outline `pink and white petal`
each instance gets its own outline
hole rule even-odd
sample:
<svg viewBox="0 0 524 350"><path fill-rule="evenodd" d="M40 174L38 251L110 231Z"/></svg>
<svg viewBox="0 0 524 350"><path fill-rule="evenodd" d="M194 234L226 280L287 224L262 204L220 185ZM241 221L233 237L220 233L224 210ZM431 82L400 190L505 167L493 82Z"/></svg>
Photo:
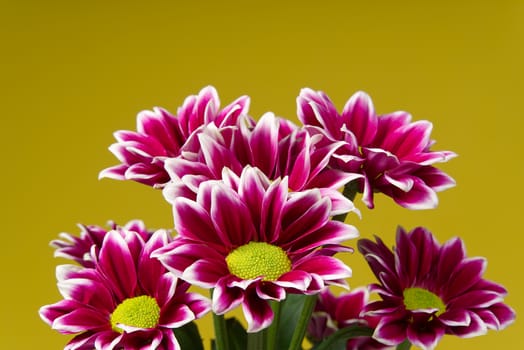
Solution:
<svg viewBox="0 0 524 350"><path fill-rule="evenodd" d="M226 285L226 279L220 280L213 291L212 298L212 308L213 312L219 315L223 314L235 308L243 302L244 298L244 290L237 288L231 288Z"/></svg>
<svg viewBox="0 0 524 350"><path fill-rule="evenodd" d="M383 144L386 137L392 132L400 128L409 124L412 118L410 114L404 111L395 112L379 116L378 119L378 128L377 132L375 136L374 145L379 147Z"/></svg>
<svg viewBox="0 0 524 350"><path fill-rule="evenodd" d="M64 348L64 350L77 350L92 349L96 348L95 344L99 338L113 336L109 342L115 337L117 336L117 332L107 331L103 331L101 332L85 332L78 335L71 339ZM102 347L97 348L101 350Z"/></svg>
<svg viewBox="0 0 524 350"><path fill-rule="evenodd" d="M216 284L220 278L229 275L229 272L225 264L219 264L215 261L202 260L198 260L191 265L184 271L181 278L195 285L199 286L203 288L213 288Z"/></svg>
<svg viewBox="0 0 524 350"><path fill-rule="evenodd" d="M162 274L166 271L159 260L151 257L151 254L156 250L165 246L169 243L169 237L166 230L157 230L149 239L145 244L141 254L139 254L140 258L138 264L138 277L140 285L149 295L153 295L158 288L158 283Z"/></svg>
<svg viewBox="0 0 524 350"><path fill-rule="evenodd" d="M396 144L393 151L399 158L403 159L404 157L424 151L428 146L433 125L428 121L421 120L402 127L398 130L401 141ZM387 143L383 146L387 149L389 149Z"/></svg>
<svg viewBox="0 0 524 350"><path fill-rule="evenodd" d="M343 279L346 278L351 277L352 273L351 269L341 261L335 258L327 256L316 256L301 262L292 268L319 275L322 279L327 280Z"/></svg>
<svg viewBox="0 0 524 350"><path fill-rule="evenodd" d="M446 286L448 295L459 295L468 290L481 279L486 269L487 261L485 258L471 258L463 260L460 264L457 265L455 270L451 276L448 285Z"/></svg>
<svg viewBox="0 0 524 350"><path fill-rule="evenodd" d="M81 307L54 319L52 324L52 328L62 333L71 334L102 328L109 324L109 316L91 308Z"/></svg>
<svg viewBox="0 0 524 350"><path fill-rule="evenodd" d="M498 321L498 325L497 330L502 330L515 321L516 313L512 308L503 303L498 303L491 306L488 310L495 316Z"/></svg>
<svg viewBox="0 0 524 350"><path fill-rule="evenodd" d="M436 285L446 285L449 281L449 279L458 264L464 259L466 255L465 248L464 244L462 240L458 238L452 238L443 244L440 250L440 255L437 268L436 267L437 274ZM443 297L448 299L454 296L452 295L443 295Z"/></svg>
<svg viewBox="0 0 524 350"><path fill-rule="evenodd" d="M255 166L261 170L264 174L272 174L274 168L277 160L278 140L278 124L274 114L270 112L263 115L254 128L250 136L249 144Z"/></svg>
<svg viewBox="0 0 524 350"><path fill-rule="evenodd" d="M239 118L247 114L249 109L250 103L250 98L247 96L241 96L231 103L223 108L217 115L215 120L215 124L220 127L227 125L237 125Z"/></svg>
<svg viewBox="0 0 524 350"><path fill-rule="evenodd" d="M153 294L159 306L162 306L168 302L173 298L175 294L177 289L177 285L179 282L178 278L173 274L169 272L165 272L159 279L156 292Z"/></svg>
<svg viewBox="0 0 524 350"><path fill-rule="evenodd" d="M393 188L394 189L384 189L383 192L392 197L396 203L406 208L414 210L434 209L438 204L438 198L435 191L421 181L420 179L414 178L414 185L408 193L401 190Z"/></svg>
<svg viewBox="0 0 524 350"><path fill-rule="evenodd" d="M333 216L353 212L361 217L360 210L355 207L354 203L337 190L328 188L319 188L320 191L323 197L328 197L331 202L331 207L330 216Z"/></svg>
<svg viewBox="0 0 524 350"><path fill-rule="evenodd" d="M265 300L269 300L280 301L286 298L286 293L284 289L280 286L271 282L262 282L255 285L257 295L261 299Z"/></svg>
<svg viewBox="0 0 524 350"><path fill-rule="evenodd" d="M115 307L112 293L107 288L105 284L94 280L82 278L72 278L57 283L59 291L64 297L64 298L73 300L85 305L89 305L100 311L111 313Z"/></svg>
<svg viewBox="0 0 524 350"><path fill-rule="evenodd" d="M311 274L304 271L292 270L282 275L275 281L273 283L284 288L292 288L301 291L306 291L308 288L312 280Z"/></svg>
<svg viewBox="0 0 524 350"><path fill-rule="evenodd" d="M488 329L486 325L482 319L474 312L470 312L470 316L471 320L470 324L466 326L460 326L454 327L448 330L447 333L452 334L458 336L462 338L469 338L478 336L486 334Z"/></svg>
<svg viewBox="0 0 524 350"><path fill-rule="evenodd" d="M503 297L499 294L491 291L479 290L470 290L452 299L447 302L449 308L463 308L467 309L476 308L486 308L503 301Z"/></svg>
<svg viewBox="0 0 524 350"><path fill-rule="evenodd" d="M174 302L167 304L162 308L158 325L162 327L171 328L178 328L194 320L195 319L195 315L190 308L186 305Z"/></svg>
<svg viewBox="0 0 524 350"><path fill-rule="evenodd" d="M298 238L305 236L325 226L329 219L331 208L331 203L329 198L324 197L308 208L300 208L304 210L302 215L294 219L280 234L279 240L282 244L293 241L295 237Z"/></svg>
<svg viewBox="0 0 524 350"><path fill-rule="evenodd" d="M39 309L39 314L43 321L52 326L53 321L57 318L69 313L84 306L84 305L76 301L72 300L65 299L58 302L54 304L46 305Z"/></svg>
<svg viewBox="0 0 524 350"><path fill-rule="evenodd" d="M199 242L209 242L215 244L222 244L228 246L232 244L227 240L227 236L223 237L216 231L211 217L209 213L197 203L189 199L183 198L178 198L174 201L173 210L175 228L180 236L186 238Z"/></svg>
<svg viewBox="0 0 524 350"><path fill-rule="evenodd" d="M434 167L430 166L426 166L416 171L415 175L421 179L427 185L437 192L445 190L455 186L457 182L451 177L442 171Z"/></svg>
<svg viewBox="0 0 524 350"><path fill-rule="evenodd" d="M347 127L356 137L359 145L366 146L372 142L376 134L378 121L374 109L372 101L368 94L362 91L358 91L348 100L342 112L341 117Z"/></svg>
<svg viewBox="0 0 524 350"><path fill-rule="evenodd" d="M185 293L183 297L183 301L191 310L194 314L197 319L200 318L206 314L211 310L211 300L197 293Z"/></svg>
<svg viewBox="0 0 524 350"><path fill-rule="evenodd" d="M120 165L113 166L105 169L100 172L98 176L98 179L108 178L110 179L121 180L125 180L125 173L129 165L125 164L118 164Z"/></svg>
<svg viewBox="0 0 524 350"><path fill-rule="evenodd" d="M165 329L167 330L161 330L162 332L162 339L161 343L158 348L158 349L167 350L181 350L181 348L175 336L173 331L169 329Z"/></svg>
<svg viewBox="0 0 524 350"><path fill-rule="evenodd" d="M216 230L225 246L240 246L250 241L257 234L251 218L250 212L237 193L224 185L217 184L212 191L210 215Z"/></svg>
<svg viewBox="0 0 524 350"><path fill-rule="evenodd" d="M397 319L393 317L384 316L380 320L373 334L373 338L380 342L390 346L395 346L401 343L406 339L407 333L407 322L403 319Z"/></svg>
<svg viewBox="0 0 524 350"><path fill-rule="evenodd" d="M244 299L242 303L242 309L248 325L247 328L247 333L254 333L268 327L272 323L274 315L272 310L267 301L259 298L257 294L254 290L249 290L246 294Z"/></svg>
<svg viewBox="0 0 524 350"><path fill-rule="evenodd" d="M99 255L98 269L106 276L113 286L117 299L122 300L131 296L134 291L137 284L137 279L135 262L126 241L118 231L113 230L108 232L105 237Z"/></svg>
<svg viewBox="0 0 524 350"><path fill-rule="evenodd" d="M293 252L296 253L301 253L329 244L338 244L348 240L356 238L359 234L357 229L353 226L336 221L330 221L322 227L312 232L299 235L297 239L287 244L281 244L283 247L292 246Z"/></svg>
<svg viewBox="0 0 524 350"><path fill-rule="evenodd" d="M260 228L259 232L260 236L258 239L268 242L275 242L280 235L282 226L282 217L285 205L286 205L288 197L288 178L283 178L285 179L273 181L267 188L263 197L261 208L261 213ZM265 179L265 176L260 176L264 179Z"/></svg>
<svg viewBox="0 0 524 350"><path fill-rule="evenodd" d="M407 337L412 344L423 349L431 350L435 348L440 340L444 334L444 328L437 325L427 327L424 330L416 329L412 326L408 326L407 331Z"/></svg>
<svg viewBox="0 0 524 350"><path fill-rule="evenodd" d="M438 318L445 326L452 327L461 326L465 326L469 325L471 321L470 312L465 309L451 309L438 316Z"/></svg>

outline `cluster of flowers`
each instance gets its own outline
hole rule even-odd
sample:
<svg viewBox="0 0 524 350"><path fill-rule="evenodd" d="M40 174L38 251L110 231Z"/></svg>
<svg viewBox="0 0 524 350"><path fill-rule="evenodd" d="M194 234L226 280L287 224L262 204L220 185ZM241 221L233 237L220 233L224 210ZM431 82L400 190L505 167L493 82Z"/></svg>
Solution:
<svg viewBox="0 0 524 350"><path fill-rule="evenodd" d="M316 349L333 348L341 340L343 349L381 349L412 344L432 350L445 333L465 337L484 334L489 329L502 329L513 321L516 313L503 302L505 288L482 277L487 262L480 258L467 258L462 241L457 238L440 245L432 234L424 228L397 232L396 247L391 250L377 237L375 241L361 239L357 245L380 282L336 296L327 288L332 285L344 286L353 271L334 254L353 250L341 244L358 236L358 229L343 222L349 212L359 213L352 200L359 192L366 207L374 207L374 193L382 193L408 209L428 209L437 206L437 192L454 186L453 179L433 165L455 157L452 151L431 151L431 122L413 121L406 111L376 116L370 96L360 91L351 97L340 114L326 94L304 88L297 99L298 117L303 125L299 126L268 112L257 121L248 114L249 98L244 95L222 109L215 88L206 86L198 95L188 97L175 115L161 108L139 113L137 131L116 131L116 143L109 147L121 163L100 172L100 177L131 180L162 190L164 198L172 205L175 234L165 230L149 231L141 221L132 221L122 227L112 222L110 231L98 226L81 226L80 237L64 233L52 243L56 255L77 262L57 267L58 288L65 299L40 309L40 316L58 332L75 335L65 349L173 349L202 347L191 322L211 311L215 321L214 349L300 349L305 332ZM231 329L239 326L224 319L223 315L241 306L247 325L247 342ZM192 285L211 290L211 300L187 289ZM369 291L378 293L380 300L369 302ZM303 313L298 318L292 310L297 304ZM283 342L285 334L293 334Z"/></svg>

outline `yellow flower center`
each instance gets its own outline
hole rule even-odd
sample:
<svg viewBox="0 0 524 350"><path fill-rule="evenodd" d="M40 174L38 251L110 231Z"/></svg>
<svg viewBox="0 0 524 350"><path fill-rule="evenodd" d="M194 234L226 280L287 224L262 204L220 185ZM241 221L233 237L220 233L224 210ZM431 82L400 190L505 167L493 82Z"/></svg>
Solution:
<svg viewBox="0 0 524 350"><path fill-rule="evenodd" d="M251 242L241 246L230 252L226 258L226 262L230 272L238 277L242 279L253 279L262 276L264 281L272 281L276 280L283 274L291 270L291 262L286 253L282 248L263 242Z"/></svg>
<svg viewBox="0 0 524 350"><path fill-rule="evenodd" d="M406 288L403 293L405 307L409 310L428 309L436 309L438 310L436 314L438 315L442 313L446 310L446 306L439 296L425 289L417 287L411 288Z"/></svg>
<svg viewBox="0 0 524 350"><path fill-rule="evenodd" d="M118 326L119 324L138 328L152 328L157 327L160 316L160 308L157 303L155 298L145 295L126 299L118 305L111 315L110 319L113 330L122 334L123 329Z"/></svg>

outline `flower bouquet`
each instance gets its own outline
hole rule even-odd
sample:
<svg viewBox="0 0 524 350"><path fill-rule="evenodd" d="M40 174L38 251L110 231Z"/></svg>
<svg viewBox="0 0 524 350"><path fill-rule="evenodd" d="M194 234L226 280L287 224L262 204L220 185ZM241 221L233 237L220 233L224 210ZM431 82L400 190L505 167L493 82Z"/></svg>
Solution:
<svg viewBox="0 0 524 350"><path fill-rule="evenodd" d="M64 299L40 309L42 319L61 333L74 335L64 349L204 349L202 338L194 321L211 312L215 332L210 347L217 350L272 349L284 350L312 349L409 349L412 345L433 350L445 333L467 338L484 334L490 329L502 329L514 321L515 312L502 301L507 292L502 286L483 278L486 259L467 257L462 239L456 238L440 244L432 233L420 226L410 231L398 228L395 247L388 248L380 238L359 240L356 244L378 281L337 295L328 286L345 286L353 271L335 255L354 251L342 244L359 236L356 227L345 223L348 213L360 214L353 201L358 193L366 207L374 208L374 193L385 194L407 209L432 209L438 204L437 192L454 186L454 180L433 165L456 157L452 151L431 151L430 121L411 121L410 113L398 112L377 116L370 97L362 91L351 96L340 114L325 93L303 88L296 102L300 126L267 112L257 121L248 114L250 98L243 96L221 109L216 89L206 86L197 96L188 96L175 115L161 108L139 113L137 131L116 131L116 142L109 147L121 163L100 172L102 178L132 180L160 190L173 209L174 231L148 229L140 219L121 225L110 223L108 229L94 225L82 225L79 236L63 233L51 243L57 256L69 259L74 263L57 266L58 287ZM238 307L242 310L244 321L224 316ZM209 295L197 293L191 285L209 290Z"/></svg>

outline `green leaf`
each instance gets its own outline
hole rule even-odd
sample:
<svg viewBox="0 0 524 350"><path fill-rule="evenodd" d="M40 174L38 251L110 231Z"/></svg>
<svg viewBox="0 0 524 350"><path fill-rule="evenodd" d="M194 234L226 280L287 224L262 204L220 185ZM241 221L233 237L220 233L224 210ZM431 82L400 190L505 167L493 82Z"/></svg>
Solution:
<svg viewBox="0 0 524 350"><path fill-rule="evenodd" d="M225 318L225 323L227 334L229 341L229 350L243 350L247 349L247 333L245 329L239 321L235 318ZM213 338L211 341L211 350L216 350L216 342Z"/></svg>
<svg viewBox="0 0 524 350"><path fill-rule="evenodd" d="M231 350L243 350L247 349L247 332L239 321L235 318L226 318L226 323L230 344Z"/></svg>
<svg viewBox="0 0 524 350"><path fill-rule="evenodd" d="M176 338L179 343L182 350L204 350L202 339L197 326L193 321L181 327L174 329L174 333Z"/></svg>
<svg viewBox="0 0 524 350"><path fill-rule="evenodd" d="M306 296L298 294L288 294L286 298L282 303L280 314L280 320L277 334L276 349L288 349L300 316L302 311Z"/></svg>

